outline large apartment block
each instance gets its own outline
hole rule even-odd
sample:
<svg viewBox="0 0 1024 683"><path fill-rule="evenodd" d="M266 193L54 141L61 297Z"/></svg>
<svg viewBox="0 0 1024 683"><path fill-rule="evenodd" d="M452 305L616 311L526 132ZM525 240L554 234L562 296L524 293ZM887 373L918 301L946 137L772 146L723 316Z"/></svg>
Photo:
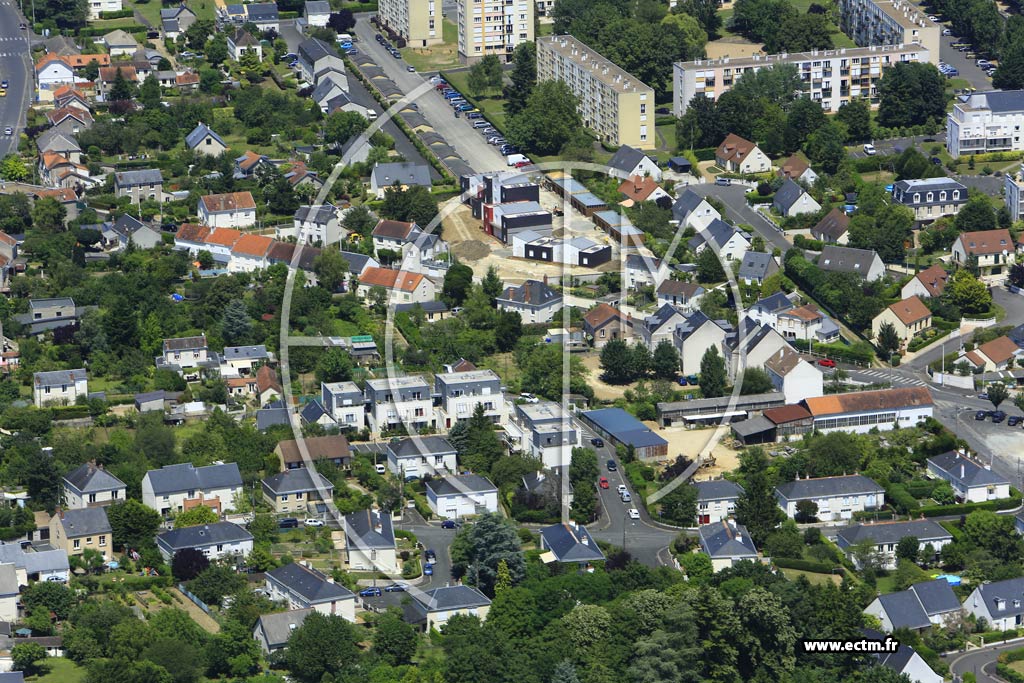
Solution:
<svg viewBox="0 0 1024 683"><path fill-rule="evenodd" d="M1016 221L1024 219L1024 164L1016 173L1008 173L1004 174L1005 203L1011 215L1011 220Z"/></svg>
<svg viewBox="0 0 1024 683"><path fill-rule="evenodd" d="M947 116L947 149L954 158L971 154L1004 151L1020 151L1024 149L1021 139L1021 129L1024 124L1024 90L976 92L955 101L953 109Z"/></svg>
<svg viewBox="0 0 1024 683"><path fill-rule="evenodd" d="M643 149L654 148L654 94L651 88L570 35L541 37L536 42L538 80L560 80L566 83L580 101L579 108L584 125L596 132L602 140L614 145L628 145Z"/></svg>
<svg viewBox="0 0 1024 683"><path fill-rule="evenodd" d="M840 27L858 46L896 46L917 43L927 49L932 63L938 64L941 29L939 25L928 19L927 14L914 4L906 0L840 0L839 7L841 15Z"/></svg>
<svg viewBox="0 0 1024 683"><path fill-rule="evenodd" d="M378 0L378 15L383 26L402 37L410 47L423 47L443 42L439 0Z"/></svg>
<svg viewBox="0 0 1024 683"><path fill-rule="evenodd" d="M878 105L877 87L885 68L900 62L929 62L931 53L919 44L888 45L769 55L756 55L740 58L707 59L674 63L674 114L682 117L694 95L702 95L717 100L722 94L730 90L744 73L787 63L796 67L804 84L805 95L818 102L826 112L836 112L842 104L858 98L867 98L872 106Z"/></svg>
<svg viewBox="0 0 1024 683"><path fill-rule="evenodd" d="M465 63L474 63L490 53L508 60L517 45L534 40L534 25L535 5L534 0L458 0L457 10L458 44L459 57ZM424 0L407 0L411 3Z"/></svg>

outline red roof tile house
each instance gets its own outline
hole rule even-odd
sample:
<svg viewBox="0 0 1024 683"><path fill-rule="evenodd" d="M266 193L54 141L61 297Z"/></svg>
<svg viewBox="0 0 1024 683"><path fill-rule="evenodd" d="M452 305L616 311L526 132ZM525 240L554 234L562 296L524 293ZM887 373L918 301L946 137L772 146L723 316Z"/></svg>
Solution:
<svg viewBox="0 0 1024 683"><path fill-rule="evenodd" d="M1010 266L1016 262L1016 250L1012 237L1007 229L999 229L984 231L966 232L959 235L951 248L952 259L955 264L962 267L967 266L972 257L977 258L977 266L983 278L988 278L1001 281L1005 278Z"/></svg>
<svg viewBox="0 0 1024 683"><path fill-rule="evenodd" d="M672 206L673 198L667 191L663 189L653 177L649 176L642 177L638 176L631 176L620 184L618 191L626 198L619 202L622 206L629 207L641 202L651 201L667 206Z"/></svg>
<svg viewBox="0 0 1024 683"><path fill-rule="evenodd" d="M973 350L963 354L958 360L966 362L973 368L986 372L998 371L1007 369L1011 361L1017 358L1022 352L1015 342L1005 335L979 346Z"/></svg>
<svg viewBox="0 0 1024 683"><path fill-rule="evenodd" d="M890 305L886 308L873 319L872 326L873 336L877 341L882 326L887 323L893 326L899 339L905 342L930 328L932 321L932 313L919 297L915 295Z"/></svg>
<svg viewBox="0 0 1024 683"><path fill-rule="evenodd" d="M583 330L585 334L592 342L594 348L602 348L608 341L618 339L629 339L632 335L632 319L607 303L600 303L585 314L583 318Z"/></svg>
<svg viewBox="0 0 1024 683"><path fill-rule="evenodd" d="M421 274L398 270L370 267L359 277L358 293L365 299L369 297L372 290L379 287L388 292L388 304L415 303L422 303L434 300L436 293L436 288L433 282Z"/></svg>
<svg viewBox="0 0 1024 683"><path fill-rule="evenodd" d="M240 228L251 227L256 224L256 205L252 194L247 191L221 194L207 195L200 198L198 206L198 214L202 223L215 228Z"/></svg>
<svg viewBox="0 0 1024 683"><path fill-rule="evenodd" d="M904 285L901 291L903 298L914 296L925 298L936 298L942 295L950 275L941 264L936 264L918 273Z"/></svg>
<svg viewBox="0 0 1024 683"><path fill-rule="evenodd" d="M730 133L715 151L716 165L728 172L741 173L762 173L771 171L771 161L754 143Z"/></svg>
<svg viewBox="0 0 1024 683"><path fill-rule="evenodd" d="M231 258L228 264L228 272L251 272L268 267L267 256L273 242L270 237L252 234L243 234L231 248Z"/></svg>

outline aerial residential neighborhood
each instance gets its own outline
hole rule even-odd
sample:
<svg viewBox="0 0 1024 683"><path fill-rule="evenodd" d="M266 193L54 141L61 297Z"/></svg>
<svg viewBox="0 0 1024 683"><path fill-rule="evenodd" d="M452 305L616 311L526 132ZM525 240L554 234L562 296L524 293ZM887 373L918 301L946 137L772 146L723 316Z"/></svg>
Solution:
<svg viewBox="0 0 1024 683"><path fill-rule="evenodd" d="M0 3L0 680L36 683L602 683L908 683L1024 681L1024 261L1024 21L1019 4L976 0L744 0L704 3L693 0L259 0Z"/></svg>

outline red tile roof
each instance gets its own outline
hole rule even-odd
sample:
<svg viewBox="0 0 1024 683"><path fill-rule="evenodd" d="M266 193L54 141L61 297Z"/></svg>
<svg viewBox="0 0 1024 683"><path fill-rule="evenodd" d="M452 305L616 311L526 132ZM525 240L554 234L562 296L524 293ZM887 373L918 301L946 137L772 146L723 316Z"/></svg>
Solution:
<svg viewBox="0 0 1024 683"><path fill-rule="evenodd" d="M922 284L932 297L936 297L941 296L948 280L949 274L941 264L936 264L919 273L914 277Z"/></svg>
<svg viewBox="0 0 1024 683"><path fill-rule="evenodd" d="M205 238L204 243L231 247L242 237L242 233L238 230L227 228L216 228Z"/></svg>
<svg viewBox="0 0 1024 683"><path fill-rule="evenodd" d="M406 222L383 219L378 222L372 232L371 236L405 240L412 230L415 223L411 222Z"/></svg>
<svg viewBox="0 0 1024 683"><path fill-rule="evenodd" d="M716 150L716 159L739 162L744 158L756 147L755 143L747 140L737 135L730 133Z"/></svg>
<svg viewBox="0 0 1024 683"><path fill-rule="evenodd" d="M87 55L68 55L63 57L63 60L73 68L83 68L95 61L99 67L109 66L112 62L109 54L89 54Z"/></svg>
<svg viewBox="0 0 1024 683"><path fill-rule="evenodd" d="M136 69L131 66L111 66L109 67L101 67L99 70L99 78L101 82L108 83L114 82L118 71L120 71L123 79L134 82L138 82L138 77Z"/></svg>
<svg viewBox="0 0 1024 683"><path fill-rule="evenodd" d="M979 346L977 350L982 353L994 363L998 365L1006 362L1019 351L1019 347L1008 337L1004 335Z"/></svg>
<svg viewBox="0 0 1024 683"><path fill-rule="evenodd" d="M359 278L361 284L369 286L380 286L390 289L397 289L401 291L412 292L417 288L424 279L424 275L393 269L388 269L373 267L369 267Z"/></svg>
<svg viewBox="0 0 1024 683"><path fill-rule="evenodd" d="M270 237L252 234L245 234L235 243L232 249L233 253L250 256L261 257L265 257L273 242Z"/></svg>
<svg viewBox="0 0 1024 683"><path fill-rule="evenodd" d="M655 191L661 186L650 176L641 177L639 176L633 176L619 184L618 191L622 194L629 200L636 202L644 201Z"/></svg>
<svg viewBox="0 0 1024 683"><path fill-rule="evenodd" d="M957 238L967 255L991 255L1005 252L1013 252L1015 248L1014 243L1008 229L999 229L984 231L964 232Z"/></svg>
<svg viewBox="0 0 1024 683"><path fill-rule="evenodd" d="M256 208L255 202L251 193L247 191L242 192L237 192L221 194L207 195L200 198L200 202L205 206L208 213L224 213L239 210L247 210Z"/></svg>
<svg viewBox="0 0 1024 683"><path fill-rule="evenodd" d="M932 313L922 301L916 295L893 304L888 307L904 325L911 325L921 320L931 317Z"/></svg>
<svg viewBox="0 0 1024 683"><path fill-rule="evenodd" d="M179 228L175 235L176 239L184 241L199 242L203 242L210 234L211 230L209 227L197 224L183 223Z"/></svg>
<svg viewBox="0 0 1024 683"><path fill-rule="evenodd" d="M816 417L846 413L888 410L906 407L926 406L935 404L927 387L913 387L839 394L805 399L804 403L809 411Z"/></svg>

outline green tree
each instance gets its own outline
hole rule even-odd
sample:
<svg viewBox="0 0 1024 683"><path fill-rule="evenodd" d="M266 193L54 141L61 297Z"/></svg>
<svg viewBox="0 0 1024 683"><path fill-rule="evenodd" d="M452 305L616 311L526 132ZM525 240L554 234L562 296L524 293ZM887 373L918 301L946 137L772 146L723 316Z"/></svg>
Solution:
<svg viewBox="0 0 1024 683"><path fill-rule="evenodd" d="M655 348L651 362L651 369L655 377L659 379L674 380L677 378L680 370L680 360L678 352L671 342L667 340L662 340Z"/></svg>
<svg viewBox="0 0 1024 683"><path fill-rule="evenodd" d="M896 548L896 555L897 559L907 560L913 563L918 561L920 546L919 538L913 536L909 536L900 539Z"/></svg>
<svg viewBox="0 0 1024 683"><path fill-rule="evenodd" d="M85 26L89 15L89 7L88 0L45 0L40 8L40 16L50 19L61 29L77 29Z"/></svg>
<svg viewBox="0 0 1024 683"><path fill-rule="evenodd" d="M796 509L795 520L799 523L810 523L816 521L816 516L818 512L818 504L812 500L802 500L797 502Z"/></svg>
<svg viewBox="0 0 1024 683"><path fill-rule="evenodd" d="M333 676L347 670L357 662L359 654L358 643L362 638L355 632L355 627L339 616L326 616L315 612L306 617L302 625L293 632L289 639L284 659L287 667L298 679L307 683L320 683L327 674Z"/></svg>
<svg viewBox="0 0 1024 683"><path fill-rule="evenodd" d="M965 314L978 314L986 312L991 308L992 298L985 284L979 280L964 267L955 272L949 280L945 293L951 302Z"/></svg>
<svg viewBox="0 0 1024 683"><path fill-rule="evenodd" d="M514 583L521 581L525 573L525 564L516 527L513 523L494 513L485 513L459 530L452 542L450 549L454 575L463 576L467 584L474 585L487 594L492 596L499 563L504 560Z"/></svg>
<svg viewBox="0 0 1024 683"><path fill-rule="evenodd" d="M545 81L537 83L527 100L525 107L507 121L507 133L509 141L521 149L543 156L556 154L572 139L578 130L582 128L582 120L577 109L578 101L566 83L560 81Z"/></svg>
<svg viewBox="0 0 1024 683"><path fill-rule="evenodd" d="M910 127L943 120L945 116L945 79L932 64L924 63L898 62L884 72L878 87L880 101L877 117L879 125L890 128Z"/></svg>
<svg viewBox="0 0 1024 683"><path fill-rule="evenodd" d="M678 2L673 12L692 16L697 20L710 39L717 39L722 23L722 19L718 12L719 6L715 0L683 0Z"/></svg>
<svg viewBox="0 0 1024 683"><path fill-rule="evenodd" d="M400 612L393 610L389 610L379 617L374 626L374 631L372 651L393 666L401 666L410 664L417 648L417 634L414 628L402 619Z"/></svg>
<svg viewBox="0 0 1024 683"><path fill-rule="evenodd" d="M806 146L806 152L811 161L822 169L826 174L835 174L846 157L844 143L847 136L846 132L841 125L833 121L828 121L808 136Z"/></svg>
<svg viewBox="0 0 1024 683"><path fill-rule="evenodd" d="M315 367L315 375L318 382L327 383L351 380L355 365L353 359L346 350L337 347L333 347L319 355Z"/></svg>
<svg viewBox="0 0 1024 683"><path fill-rule="evenodd" d="M564 660L557 664L551 675L550 683L581 683L576 671L576 667L570 660Z"/></svg>
<svg viewBox="0 0 1024 683"><path fill-rule="evenodd" d="M235 593L244 587L246 582L244 577L236 573L232 568L217 564L212 564L188 584L188 589L207 605L220 605L224 597Z"/></svg>
<svg viewBox="0 0 1024 683"><path fill-rule="evenodd" d="M448 438L457 451L460 467L481 473L488 473L496 461L505 454L505 450L491 420L487 416L482 404L477 404L471 417L467 420L458 421L450 430Z"/></svg>
<svg viewBox="0 0 1024 683"><path fill-rule="evenodd" d="M705 352L700 363L699 384L702 396L706 398L715 398L723 396L726 390L728 380L725 362L715 347L711 346Z"/></svg>
<svg viewBox="0 0 1024 683"><path fill-rule="evenodd" d="M482 61L476 63L471 67L467 77L467 89L476 97L480 97L490 86L485 68Z"/></svg>
<svg viewBox="0 0 1024 683"><path fill-rule="evenodd" d="M840 106L836 119L846 127L847 137L847 142L865 142L872 138L870 106L864 98L857 98Z"/></svg>
<svg viewBox="0 0 1024 683"><path fill-rule="evenodd" d="M775 498L773 485L768 474L768 459L762 448L757 447L748 449L740 454L740 471L743 476L743 490L736 504L736 520L747 528L755 544L762 545L784 516Z"/></svg>
<svg viewBox="0 0 1024 683"><path fill-rule="evenodd" d="M511 118L524 108L536 83L536 50L534 42L523 42L516 47L513 56L513 68L510 74L510 83L504 87L504 110L507 118Z"/></svg>
<svg viewBox="0 0 1024 683"><path fill-rule="evenodd" d="M890 322L883 322L880 326L876 341L876 345L883 358L890 359L898 352L901 345L901 341L896 330L894 325Z"/></svg>
<svg viewBox="0 0 1024 683"><path fill-rule="evenodd" d="M128 549L140 549L150 547L153 543L153 539L161 523L160 514L135 499L129 499L123 502L111 505L106 508L108 520L111 527L113 546L115 550Z"/></svg>
<svg viewBox="0 0 1024 683"><path fill-rule="evenodd" d="M248 341L252 326L252 321L243 301L239 299L233 299L226 304L221 318L221 331L225 344L234 345Z"/></svg>
<svg viewBox="0 0 1024 683"><path fill-rule="evenodd" d="M349 272L349 262L342 256L340 251L332 248L324 248L319 255L314 258L313 266L318 285L329 292L335 292L339 291Z"/></svg>
<svg viewBox="0 0 1024 683"><path fill-rule="evenodd" d="M483 290L489 298L492 306L496 305L495 301L497 297L501 295L504 289L504 284L501 279L495 266L490 265L481 283Z"/></svg>
<svg viewBox="0 0 1024 683"><path fill-rule="evenodd" d="M351 232L361 235L364 238L368 238L378 222L376 218L365 205L357 205L346 211L342 219L342 226Z"/></svg>
<svg viewBox="0 0 1024 683"><path fill-rule="evenodd" d="M203 505L198 505L180 513L175 517L174 524L176 529L217 523L220 519L218 514L210 507Z"/></svg>
<svg viewBox="0 0 1024 683"><path fill-rule="evenodd" d="M774 386L767 372L761 368L753 367L745 369L742 376L741 395L760 394L775 391Z"/></svg>
<svg viewBox="0 0 1024 683"><path fill-rule="evenodd" d="M981 193L972 193L954 219L955 228L961 232L976 231L986 231L995 229L997 225L996 213L994 209L989 196Z"/></svg>
<svg viewBox="0 0 1024 683"><path fill-rule="evenodd" d="M502 352L507 352L513 350L516 346L523 332L521 316L517 311L500 311L496 320L494 330L496 348Z"/></svg>
<svg viewBox="0 0 1024 683"><path fill-rule="evenodd" d="M148 78L145 79L139 88L139 102L147 109L154 109L161 106L161 92L159 84L156 79L155 75L151 74Z"/></svg>
<svg viewBox="0 0 1024 683"><path fill-rule="evenodd" d="M63 231L66 217L66 208L53 197L43 197L36 200L31 211L32 224L36 230L51 234Z"/></svg>
<svg viewBox="0 0 1024 683"><path fill-rule="evenodd" d="M1013 90L1024 89L1024 44L1019 40L1015 40L1008 43L1000 52L999 63L993 78L993 87L1002 90Z"/></svg>
<svg viewBox="0 0 1024 683"><path fill-rule="evenodd" d="M790 680L796 663L796 653L797 630L783 601L779 596L757 585L739 597L736 610L740 620L737 667L742 681L764 682Z"/></svg>
<svg viewBox="0 0 1024 683"><path fill-rule="evenodd" d="M135 96L136 87L123 76L121 68L117 67L115 73L115 77L108 95L109 101L116 102L129 101Z"/></svg>
<svg viewBox="0 0 1024 683"><path fill-rule="evenodd" d="M442 289L442 298L452 307L461 306L465 300L473 283L473 269L467 265L460 263L454 263L445 274Z"/></svg>
<svg viewBox="0 0 1024 683"><path fill-rule="evenodd" d="M697 509L697 492L694 486L684 484L679 486L661 498L659 502L661 507L660 516L674 525L688 527L692 525L696 519Z"/></svg>
<svg viewBox="0 0 1024 683"><path fill-rule="evenodd" d="M209 567L210 561L202 551L194 548L183 548L173 554L171 565L172 574L178 581L189 581L195 578Z"/></svg>
<svg viewBox="0 0 1024 683"><path fill-rule="evenodd" d="M0 164L0 178L7 181L19 182L28 179L29 175L29 170L18 154L11 153L4 157Z"/></svg>
<svg viewBox="0 0 1024 683"><path fill-rule="evenodd" d="M325 141L331 144L342 146L352 138L366 130L369 126L369 121L357 112L339 111L328 115L324 122L324 131Z"/></svg>
<svg viewBox="0 0 1024 683"><path fill-rule="evenodd" d="M60 620L64 620L69 617L76 602L75 596L67 586L59 583L42 581L32 584L21 592L21 602L27 612L32 612L41 607L46 611L48 619L51 612Z"/></svg>
<svg viewBox="0 0 1024 683"><path fill-rule="evenodd" d="M15 645L11 650L11 656L13 664L13 670L23 672L31 676L38 671L38 664L47 657L47 653L43 646L34 642L29 643L20 643Z"/></svg>
<svg viewBox="0 0 1024 683"><path fill-rule="evenodd" d="M1004 402L1009 397L1009 392L1005 384L998 382L987 385L986 390L989 399L995 409L998 409L1000 404Z"/></svg>
<svg viewBox="0 0 1024 683"><path fill-rule="evenodd" d="M810 51L816 49L831 49L833 45L831 34L832 27L829 21L824 15L808 13L789 16L779 25L778 30L771 33L765 42L765 49L771 53Z"/></svg>
<svg viewBox="0 0 1024 683"><path fill-rule="evenodd" d="M697 256L696 261L698 281L702 283L715 283L724 281L726 278L726 274L718 255L713 248L704 248Z"/></svg>
<svg viewBox="0 0 1024 683"><path fill-rule="evenodd" d="M611 384L626 384L634 380L635 376L631 372L631 351L626 342L620 339L614 339L607 342L600 352L600 365L603 371L602 379Z"/></svg>

